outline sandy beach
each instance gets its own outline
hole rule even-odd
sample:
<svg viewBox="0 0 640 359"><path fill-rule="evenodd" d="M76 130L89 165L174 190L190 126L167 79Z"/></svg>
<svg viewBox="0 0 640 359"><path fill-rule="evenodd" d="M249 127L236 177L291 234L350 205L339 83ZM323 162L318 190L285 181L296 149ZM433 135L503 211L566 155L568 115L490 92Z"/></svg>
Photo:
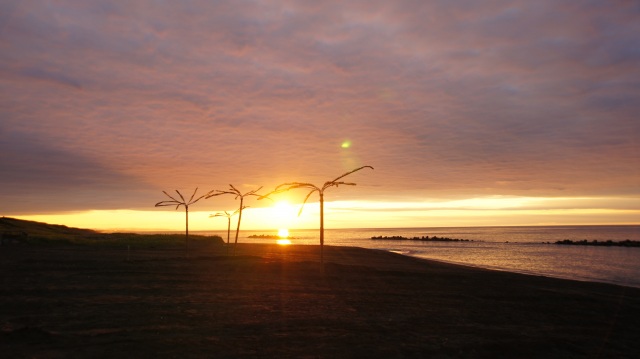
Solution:
<svg viewBox="0 0 640 359"><path fill-rule="evenodd" d="M393 253L358 248L325 246L325 265L320 265L318 246L284 246L261 244L238 244L236 256L228 255L225 246L215 245L194 247L188 259L180 249L133 250L79 246L13 246L0 248L0 350L6 358L132 357L185 358L211 357L394 358L434 357L439 358L633 358L640 352L640 289L604 284L572 281L478 269L412 258Z"/></svg>

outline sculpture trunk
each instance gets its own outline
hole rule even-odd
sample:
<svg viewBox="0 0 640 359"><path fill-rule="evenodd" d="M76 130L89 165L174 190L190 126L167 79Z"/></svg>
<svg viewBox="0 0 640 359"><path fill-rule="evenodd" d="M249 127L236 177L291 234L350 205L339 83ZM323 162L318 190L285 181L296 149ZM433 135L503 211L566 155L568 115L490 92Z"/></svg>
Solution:
<svg viewBox="0 0 640 359"><path fill-rule="evenodd" d="M188 210L188 206L185 206L185 213L186 219L185 217L186 225L186 235L185 240L186 254L188 257L189 251L189 233Z"/></svg>
<svg viewBox="0 0 640 359"><path fill-rule="evenodd" d="M234 248L234 256L236 252L236 250L237 244L240 226L241 225L241 221L243 209L243 197L240 197L240 206L238 219L235 237Z"/></svg>
<svg viewBox="0 0 640 359"><path fill-rule="evenodd" d="M321 260L321 264L324 264L323 252L324 238L324 206L323 193L319 191L320 209L320 242Z"/></svg>

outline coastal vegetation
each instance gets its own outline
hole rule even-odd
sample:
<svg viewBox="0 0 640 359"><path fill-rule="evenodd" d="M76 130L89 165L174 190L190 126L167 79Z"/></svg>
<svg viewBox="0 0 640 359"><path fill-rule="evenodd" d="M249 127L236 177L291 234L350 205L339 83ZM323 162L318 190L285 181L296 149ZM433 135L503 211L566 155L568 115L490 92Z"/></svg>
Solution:
<svg viewBox="0 0 640 359"><path fill-rule="evenodd" d="M104 233L88 229L75 228L62 225L49 224L40 222L23 220L3 216L0 220L0 233L4 239L2 245L43 246L70 245L108 248L149 249L177 249L184 245L184 236L179 234L148 234L126 233ZM199 248L214 245L220 245L224 242L220 236L190 235L191 245ZM14 236L19 232L20 236Z"/></svg>
<svg viewBox="0 0 640 359"><path fill-rule="evenodd" d="M34 239L38 239L59 240L71 238L93 238L97 239L102 237L102 233L88 229L75 228L62 225L48 224L40 222L24 220L8 217L2 217L0 220L0 230L3 235L17 236L18 234L26 240L21 242L27 242Z"/></svg>

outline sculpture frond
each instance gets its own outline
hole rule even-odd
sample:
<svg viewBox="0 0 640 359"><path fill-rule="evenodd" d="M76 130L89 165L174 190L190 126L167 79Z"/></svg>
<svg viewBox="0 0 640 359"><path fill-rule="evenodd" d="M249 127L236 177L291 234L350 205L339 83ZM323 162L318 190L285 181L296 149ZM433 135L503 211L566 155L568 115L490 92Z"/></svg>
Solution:
<svg viewBox="0 0 640 359"><path fill-rule="evenodd" d="M174 190L177 192L181 199L184 204L186 202L182 194L177 190Z"/></svg>
<svg viewBox="0 0 640 359"><path fill-rule="evenodd" d="M345 173L331 181L329 182L335 182L342 178L343 178L353 173L361 170L365 168L369 168L373 170L374 168L371 166L370 166L366 165L368 166L363 166L355 169L346 173Z"/></svg>
<svg viewBox="0 0 640 359"><path fill-rule="evenodd" d="M320 190L316 188L316 189L311 190L306 196L304 200L298 213L298 216L300 216L303 210L306 203L310 197L314 192L320 192Z"/></svg>
<svg viewBox="0 0 640 359"><path fill-rule="evenodd" d="M163 190L162 192L172 200L176 202L180 202L179 201L170 195L165 191Z"/></svg>
<svg viewBox="0 0 640 359"><path fill-rule="evenodd" d="M190 203L192 202L194 197L198 190L198 187L196 187L196 188L191 196L189 200L189 204Z"/></svg>
<svg viewBox="0 0 640 359"><path fill-rule="evenodd" d="M177 201L162 201L155 204L155 207L172 206L177 204L178 206L182 203L180 203Z"/></svg>

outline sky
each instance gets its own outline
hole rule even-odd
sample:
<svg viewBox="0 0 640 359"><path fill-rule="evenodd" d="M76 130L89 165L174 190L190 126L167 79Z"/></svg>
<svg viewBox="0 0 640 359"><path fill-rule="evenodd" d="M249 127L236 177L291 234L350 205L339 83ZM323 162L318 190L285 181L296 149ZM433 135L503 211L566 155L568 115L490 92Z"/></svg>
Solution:
<svg viewBox="0 0 640 359"><path fill-rule="evenodd" d="M261 195L286 182L323 183L361 166L371 166L343 178L358 185L329 188L325 194L327 227L397 227L598 224L640 224L640 2L619 0L459 1L87 1L0 1L0 215L103 230L138 229L183 229L184 208L153 206L178 190L188 198L198 187L197 197L212 190L228 190L231 183L243 193L258 189ZM313 228L318 223L318 195L311 195L301 217L295 216L307 192L298 189L267 200L246 197L243 228ZM190 207L192 229L226 228L226 220L208 215L237 208L239 202L231 195L200 200Z"/></svg>

